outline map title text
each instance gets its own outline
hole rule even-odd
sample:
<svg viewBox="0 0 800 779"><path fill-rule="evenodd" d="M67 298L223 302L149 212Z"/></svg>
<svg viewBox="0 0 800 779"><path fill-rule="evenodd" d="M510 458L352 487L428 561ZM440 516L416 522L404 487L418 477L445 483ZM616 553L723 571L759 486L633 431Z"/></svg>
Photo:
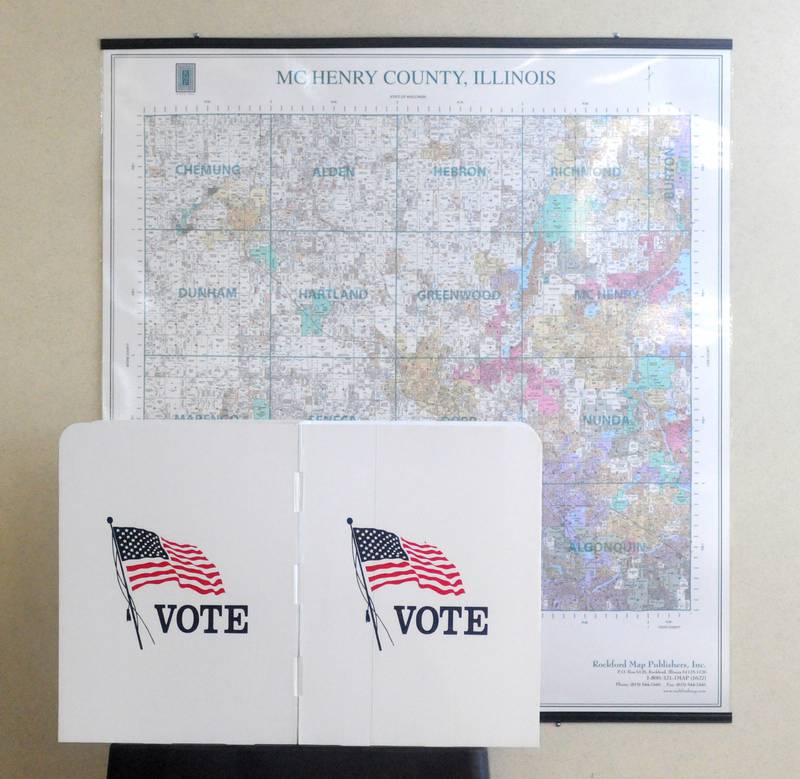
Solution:
<svg viewBox="0 0 800 779"><path fill-rule="evenodd" d="M521 86L547 86L556 84L556 72L552 70L474 70L470 71L453 69L370 70L366 69L348 70L332 69L290 69L276 71L276 84L280 86L289 85L312 86L340 86L344 85L361 86L387 85L392 86Z"/></svg>

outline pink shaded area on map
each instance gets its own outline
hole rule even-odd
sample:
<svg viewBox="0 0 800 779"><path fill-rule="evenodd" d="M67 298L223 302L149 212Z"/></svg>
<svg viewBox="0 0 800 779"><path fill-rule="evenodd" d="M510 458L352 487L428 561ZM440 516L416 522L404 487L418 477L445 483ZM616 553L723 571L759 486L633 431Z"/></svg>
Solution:
<svg viewBox="0 0 800 779"><path fill-rule="evenodd" d="M499 342L501 338L504 324L509 320L506 303L507 302L503 301L497 305L494 315L486 322L485 329L488 334L494 336Z"/></svg>
<svg viewBox="0 0 800 779"><path fill-rule="evenodd" d="M541 366L534 364L526 364L524 368L526 379L523 400L536 402L539 413L546 415L557 414L560 410L560 404L558 398L562 386L557 380L545 378Z"/></svg>
<svg viewBox="0 0 800 779"><path fill-rule="evenodd" d="M673 270L661 279L650 289L648 297L650 303L660 303L668 298L669 293L680 283L680 274L677 270Z"/></svg>
<svg viewBox="0 0 800 779"><path fill-rule="evenodd" d="M454 371L452 379L466 381L487 391L491 391L502 381L514 381L522 371L525 377L524 400L536 402L539 413L547 415L557 414L560 410L559 396L561 385L557 380L545 378L541 366L534 363L524 363L518 359L495 358L497 359L481 361L470 367L457 366ZM520 352L521 347L515 350Z"/></svg>
<svg viewBox="0 0 800 779"><path fill-rule="evenodd" d="M664 427L667 443L675 460L683 464L688 464L689 454L690 424L690 420L686 419L677 422L669 423Z"/></svg>
<svg viewBox="0 0 800 779"><path fill-rule="evenodd" d="M673 288L680 283L680 275L676 269L669 270L674 264L674 258L668 246L656 251L654 242L655 234L649 234L639 237L639 246L649 258L648 269L640 273L617 273L607 274L607 287L623 290L637 290L647 293L648 299L652 302L661 302Z"/></svg>
<svg viewBox="0 0 800 779"><path fill-rule="evenodd" d="M493 390L505 377L506 381L519 372L519 362L514 360L496 358L491 360L479 361L472 367L457 366L453 373L453 379L466 381L485 390Z"/></svg>
<svg viewBox="0 0 800 779"><path fill-rule="evenodd" d="M633 290L641 288L646 281L649 275L649 271L640 274L630 273L617 273L607 275L607 281L609 286L618 289L631 289Z"/></svg>

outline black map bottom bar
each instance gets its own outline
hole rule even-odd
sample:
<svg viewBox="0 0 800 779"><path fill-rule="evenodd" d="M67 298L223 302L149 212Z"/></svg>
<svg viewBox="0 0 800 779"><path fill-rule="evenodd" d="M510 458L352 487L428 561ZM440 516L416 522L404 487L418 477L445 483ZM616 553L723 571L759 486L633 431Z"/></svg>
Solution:
<svg viewBox="0 0 800 779"><path fill-rule="evenodd" d="M732 39L658 38L624 38L620 37L568 38L458 37L363 37L311 38L215 38L189 37L185 38L106 38L100 40L100 47L104 50L223 48L237 49L316 49L339 48L488 48L553 49L557 48L638 49L679 49L732 50Z"/></svg>
<svg viewBox="0 0 800 779"><path fill-rule="evenodd" d="M701 712L693 713L661 712L617 712L613 711L603 712L592 711L580 712L540 712L540 723L594 723L598 722L619 723L732 723L732 713Z"/></svg>

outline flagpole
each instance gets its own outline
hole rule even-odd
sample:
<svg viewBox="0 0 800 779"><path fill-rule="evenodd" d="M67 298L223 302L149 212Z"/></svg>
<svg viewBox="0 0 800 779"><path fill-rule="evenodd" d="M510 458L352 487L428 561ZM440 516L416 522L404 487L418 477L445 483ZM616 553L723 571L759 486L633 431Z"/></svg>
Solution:
<svg viewBox="0 0 800 779"><path fill-rule="evenodd" d="M113 517L107 517L107 521L110 527L112 540L116 554L115 557L115 568L119 562L120 571L125 589L125 593L128 601L128 615L133 622L136 635L140 650L143 650L143 647L139 630L137 614L128 585L118 541L115 534L113 526Z"/></svg>
<svg viewBox="0 0 800 779"><path fill-rule="evenodd" d="M355 551L359 564L359 568L367 602L368 608L368 613L372 622L376 640L379 651L383 651L382 650L377 623L377 619L369 588L366 579L363 568L363 563L355 537L352 517L347 517L347 523L350 527L351 533L351 542Z"/></svg>

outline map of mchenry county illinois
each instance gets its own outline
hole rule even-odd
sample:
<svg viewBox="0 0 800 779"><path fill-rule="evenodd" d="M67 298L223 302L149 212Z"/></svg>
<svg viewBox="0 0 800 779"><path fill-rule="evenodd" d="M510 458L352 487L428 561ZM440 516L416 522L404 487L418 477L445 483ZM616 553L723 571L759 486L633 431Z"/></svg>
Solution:
<svg viewBox="0 0 800 779"><path fill-rule="evenodd" d="M553 116L188 114L145 116L145 284L143 416L147 418L249 418L525 420L539 432L544 445L543 609L554 611L676 610L690 608L691 462L690 118L686 116Z"/></svg>

